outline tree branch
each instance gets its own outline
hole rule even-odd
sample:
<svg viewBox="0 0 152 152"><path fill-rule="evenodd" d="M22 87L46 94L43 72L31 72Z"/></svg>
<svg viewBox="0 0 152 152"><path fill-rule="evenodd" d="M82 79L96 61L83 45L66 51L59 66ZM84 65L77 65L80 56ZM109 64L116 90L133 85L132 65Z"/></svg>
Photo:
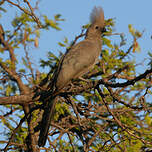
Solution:
<svg viewBox="0 0 152 152"><path fill-rule="evenodd" d="M141 74L133 79L127 81L122 83L116 83L106 82L103 80L99 80L99 84L104 84L105 86L109 86L113 88L121 87L130 86L128 85L133 85L138 81L145 78L150 74L152 74L152 68L148 70L147 70L142 74Z"/></svg>
<svg viewBox="0 0 152 152"><path fill-rule="evenodd" d="M25 120L25 117L23 117L20 121L17 127L14 129L12 134L7 144L4 149L4 152L7 152L8 146L12 144L11 143L14 138L15 134L19 128L20 128L22 124Z"/></svg>
<svg viewBox="0 0 152 152"><path fill-rule="evenodd" d="M32 17L32 18L37 24L39 28L42 28L42 26L39 20L36 16L33 11L33 9L30 4L27 0L24 0L25 4L26 2L28 6L29 7L31 12L30 12L23 8L19 5L9 0L5 0L12 5L13 5L17 7L26 14Z"/></svg>
<svg viewBox="0 0 152 152"><path fill-rule="evenodd" d="M33 95L31 94L27 95L23 95L15 96L4 97L0 97L0 105L13 104L29 104L34 102L36 100L32 99Z"/></svg>
<svg viewBox="0 0 152 152"><path fill-rule="evenodd" d="M133 79L127 81L122 83L113 83L109 82L104 79L99 80L91 81L82 85L81 86L77 84L77 85L72 86L68 91L64 91L58 94L60 96L64 96L69 94L70 95L77 95L82 93L90 89L95 88L99 85L105 85L105 86L114 88L121 87L125 87L131 85L133 85L138 81L145 78L150 74L152 73L152 67L150 70L146 70L143 74L141 74ZM8 97L0 97L0 104L4 105L5 104L26 104L34 102L39 100L39 96L33 99L33 98L35 94L34 92L32 93L25 95L14 96ZM47 96L49 97L50 95L47 91ZM64 89L66 90L69 86L68 86Z"/></svg>

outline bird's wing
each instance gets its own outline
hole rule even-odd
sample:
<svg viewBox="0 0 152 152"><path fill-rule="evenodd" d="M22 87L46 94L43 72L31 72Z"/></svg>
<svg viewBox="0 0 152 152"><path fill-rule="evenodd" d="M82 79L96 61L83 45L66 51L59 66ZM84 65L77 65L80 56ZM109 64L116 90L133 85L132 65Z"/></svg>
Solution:
<svg viewBox="0 0 152 152"><path fill-rule="evenodd" d="M83 75L84 74L89 71L91 67L95 64L97 59L99 55L101 50L101 46L98 47L93 41L92 41L85 40L80 42L71 49L65 56L59 71L56 83L56 87L59 88L63 88L71 79L76 78Z"/></svg>

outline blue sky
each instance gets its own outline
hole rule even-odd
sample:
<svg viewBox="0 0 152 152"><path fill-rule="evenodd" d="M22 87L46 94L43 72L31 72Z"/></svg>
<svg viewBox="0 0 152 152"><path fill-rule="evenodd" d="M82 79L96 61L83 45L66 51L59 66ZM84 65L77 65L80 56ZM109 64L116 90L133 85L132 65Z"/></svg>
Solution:
<svg viewBox="0 0 152 152"><path fill-rule="evenodd" d="M147 51L151 51L151 38L150 38L152 34L152 22L151 17L152 11L151 7L152 5L152 1L150 0L143 1L135 0L129 0L125 1L119 0L114 1L112 0L76 0L78 1L71 0L67 0L63 1L59 0L53 1L53 2L49 0L45 0L40 2L41 6L41 12L45 13L51 18L52 18L54 14L60 13L65 20L65 22L61 23L61 25L62 31L56 31L52 29L46 32L42 33L42 35L40 41L40 46L38 50L38 51L42 52L43 50L43 56L46 56L46 51L50 50L55 51L61 50L64 52L65 50L61 48L61 47L57 45L58 42L63 40L65 36L71 41L75 38L75 36L79 34L81 30L81 26L89 22L89 15L91 11L94 6L102 6L104 10L106 19L111 18L115 18L116 25L115 28L116 32L124 32L128 41L128 46L132 43L132 38L129 34L128 29L128 24L131 24L140 31L146 30L143 36L143 38L138 41L141 47L141 52L136 54L135 56L138 61L144 60L142 59L147 56Z"/></svg>
<svg viewBox="0 0 152 152"><path fill-rule="evenodd" d="M65 21L61 23L60 27L62 28L62 31L58 31L51 29L48 31L41 31L41 36L39 40L39 48L33 48L29 49L30 56L34 63L34 67L39 69L38 62L41 57L43 59L47 57L47 52L52 51L56 53L60 50L64 52L66 50L62 48L56 43L63 41L64 37L67 37L70 41L74 40L75 36L79 34L81 30L81 26L89 22L89 15L91 11L94 6L101 6L104 10L106 19L111 18L115 18L116 23L115 30L120 33L122 32L126 34L126 37L128 41L128 48L132 41L132 37L129 35L128 28L128 24L131 24L140 31L146 30L145 31L143 38L138 41L141 47L141 52L134 55L138 62L142 61L147 56L147 52L152 50L152 42L151 38L152 32L152 21L151 17L152 13L152 0L145 0L147 1L141 0L53 0L55 1L47 0L41 0L39 6L41 14L46 14L50 19L56 14L60 13L65 20ZM6 7L8 10L8 14L4 14L3 18L0 18L0 22L4 25L5 30L9 30L9 21L16 13L16 9L8 7ZM22 54L23 50L19 50L19 54L18 55ZM144 68L139 70L139 72L146 70Z"/></svg>
<svg viewBox="0 0 152 152"><path fill-rule="evenodd" d="M89 16L91 11L94 6L101 6L104 10L106 19L111 18L115 18L116 25L115 28L116 32L123 33L125 34L128 41L127 49L132 42L132 38L129 34L128 29L128 24L131 24L140 31L146 30L145 31L143 38L138 41L141 47L141 52L134 55L139 62L145 57L147 57L147 51L151 51L151 44L152 26L152 22L151 18L152 10L151 8L152 4L152 0L141 1L143 0L129 0L125 1L119 0L114 1L112 0L75 0L77 1L71 0L57 0L53 1L47 0L40 0L39 8L41 14L45 14L51 19L56 14L61 14L65 21L60 24L62 31L57 31L53 29L47 31L41 30L41 36L39 40L39 48L37 49L33 47L29 49L30 55L33 61L35 68L39 69L38 63L40 58L47 58L47 51L52 51L56 53L60 50L60 51L65 52L65 49L60 47L57 43L63 41L66 36L70 41L74 40L75 36L79 34L81 30L81 26L87 24L89 21ZM7 29L9 29L8 20L14 16L18 10L8 7L9 16L7 13L1 20ZM22 50L19 50L19 54L22 53ZM116 35L115 38L119 38Z"/></svg>

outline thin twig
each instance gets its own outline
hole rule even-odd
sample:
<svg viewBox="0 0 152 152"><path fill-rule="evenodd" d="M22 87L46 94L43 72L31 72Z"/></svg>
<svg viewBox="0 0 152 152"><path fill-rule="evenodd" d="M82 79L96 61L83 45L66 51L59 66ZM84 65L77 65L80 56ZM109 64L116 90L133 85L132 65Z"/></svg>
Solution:
<svg viewBox="0 0 152 152"><path fill-rule="evenodd" d="M32 8L30 4L27 0L24 0L28 5L30 9L31 12L30 12L23 8L19 5L9 0L6 0L7 2L17 7L26 14L32 17L33 19L37 24L39 28L42 28L42 26L39 20L34 13Z"/></svg>
<svg viewBox="0 0 152 152"><path fill-rule="evenodd" d="M7 144L4 149L4 152L7 152L8 147L11 143L14 138L15 135L17 131L21 126L24 121L25 121L26 117L24 116L20 121L17 127L14 129L12 134Z"/></svg>

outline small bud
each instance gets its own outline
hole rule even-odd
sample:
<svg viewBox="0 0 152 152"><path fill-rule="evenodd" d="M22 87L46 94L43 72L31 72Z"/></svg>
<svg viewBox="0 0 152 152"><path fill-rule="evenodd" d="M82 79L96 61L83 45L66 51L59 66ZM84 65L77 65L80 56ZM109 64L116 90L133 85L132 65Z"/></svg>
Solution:
<svg viewBox="0 0 152 152"><path fill-rule="evenodd" d="M38 48L39 42L37 36L34 41L34 45L37 49Z"/></svg>

